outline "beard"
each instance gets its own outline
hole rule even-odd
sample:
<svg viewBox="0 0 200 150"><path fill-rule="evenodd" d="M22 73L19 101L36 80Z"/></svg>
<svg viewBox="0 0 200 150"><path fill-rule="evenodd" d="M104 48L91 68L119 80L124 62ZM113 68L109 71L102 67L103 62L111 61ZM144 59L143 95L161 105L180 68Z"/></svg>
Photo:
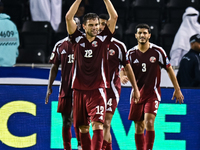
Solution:
<svg viewBox="0 0 200 150"><path fill-rule="evenodd" d="M147 43L148 40L146 38L144 39L143 37L143 40L140 40L139 38L138 42L143 45Z"/></svg>
<svg viewBox="0 0 200 150"><path fill-rule="evenodd" d="M94 37L98 34L93 34L92 32L87 32L87 33L90 37Z"/></svg>

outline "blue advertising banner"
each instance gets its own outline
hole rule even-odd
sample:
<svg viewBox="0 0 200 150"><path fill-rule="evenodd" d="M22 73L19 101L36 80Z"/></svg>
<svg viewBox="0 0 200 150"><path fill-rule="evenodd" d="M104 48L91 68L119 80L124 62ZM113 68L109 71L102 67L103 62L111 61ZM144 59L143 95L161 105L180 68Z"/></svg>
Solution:
<svg viewBox="0 0 200 150"><path fill-rule="evenodd" d="M34 83L28 84L0 84L0 150L7 150L21 149L28 150L59 150L63 149L62 138L62 119L60 113L57 113L57 104L59 85L53 86L53 91L49 103L45 105L45 98L47 85L41 85L34 81ZM200 89L182 89L185 99L183 104L177 104L173 101L171 99L173 92L173 88L161 88L162 95L162 99L155 122L155 126L156 136L154 146L154 150L200 150L199 140L200 142L200 120L198 119L200 112ZM123 87L122 89L120 101L112 120L111 127L111 131L113 143L112 146L113 150L136 150L134 136L134 123L128 119L130 103L129 97L131 89L130 87ZM35 78L47 80L49 69L38 69L32 70L28 68L20 68L24 75L22 78L36 79ZM77 143L73 127L72 128L72 148L77 150ZM26 71L30 72L33 71L28 77ZM0 78L8 77L4 72L5 76L0 76ZM15 76L11 74L9 78L13 78ZM19 78L21 73L17 71ZM42 77L42 73L45 77ZM92 130L90 132L92 136ZM34 73L36 77L33 76Z"/></svg>

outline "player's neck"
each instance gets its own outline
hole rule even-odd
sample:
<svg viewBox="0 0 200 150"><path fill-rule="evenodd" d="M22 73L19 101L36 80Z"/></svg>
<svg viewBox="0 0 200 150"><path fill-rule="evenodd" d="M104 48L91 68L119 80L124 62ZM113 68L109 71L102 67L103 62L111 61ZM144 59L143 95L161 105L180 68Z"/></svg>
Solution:
<svg viewBox="0 0 200 150"><path fill-rule="evenodd" d="M139 42L138 47L138 49L143 53L144 53L148 50L150 46L149 42L144 43L146 44L140 44Z"/></svg>
<svg viewBox="0 0 200 150"><path fill-rule="evenodd" d="M88 35L86 35L87 40L90 42L92 42L95 38L96 37L92 37Z"/></svg>

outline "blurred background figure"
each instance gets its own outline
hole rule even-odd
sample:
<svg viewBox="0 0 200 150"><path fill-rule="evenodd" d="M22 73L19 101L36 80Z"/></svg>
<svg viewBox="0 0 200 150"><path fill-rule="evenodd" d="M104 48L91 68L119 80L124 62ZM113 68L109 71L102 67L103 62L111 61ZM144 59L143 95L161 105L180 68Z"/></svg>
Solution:
<svg viewBox="0 0 200 150"><path fill-rule="evenodd" d="M12 66L16 63L16 59L18 55L19 39L19 34L16 25L10 20L10 16L4 13L3 12L4 7L2 2L0 0L0 66Z"/></svg>
<svg viewBox="0 0 200 150"><path fill-rule="evenodd" d="M177 77L180 87L200 87L200 34L194 34L190 39L191 48L188 53L185 54L182 59L180 63L180 66L178 72Z"/></svg>
<svg viewBox="0 0 200 150"><path fill-rule="evenodd" d="M62 0L30 0L30 10L31 16L33 21L47 21L51 23L52 27L56 32L61 21L62 5Z"/></svg>
<svg viewBox="0 0 200 150"><path fill-rule="evenodd" d="M185 12L182 17L182 22L175 36L170 53L170 62L172 66L179 66L180 61L183 56L189 51L190 47L189 38L193 35L199 33L200 33L200 25L198 21L199 13L197 10L192 7L187 7L189 8L186 8Z"/></svg>

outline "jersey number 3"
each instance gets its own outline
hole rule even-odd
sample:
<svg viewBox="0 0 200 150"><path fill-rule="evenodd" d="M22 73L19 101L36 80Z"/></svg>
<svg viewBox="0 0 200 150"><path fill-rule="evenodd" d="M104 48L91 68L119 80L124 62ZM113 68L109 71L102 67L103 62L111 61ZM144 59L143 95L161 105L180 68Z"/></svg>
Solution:
<svg viewBox="0 0 200 150"><path fill-rule="evenodd" d="M142 63L142 72L146 72L146 63Z"/></svg>

